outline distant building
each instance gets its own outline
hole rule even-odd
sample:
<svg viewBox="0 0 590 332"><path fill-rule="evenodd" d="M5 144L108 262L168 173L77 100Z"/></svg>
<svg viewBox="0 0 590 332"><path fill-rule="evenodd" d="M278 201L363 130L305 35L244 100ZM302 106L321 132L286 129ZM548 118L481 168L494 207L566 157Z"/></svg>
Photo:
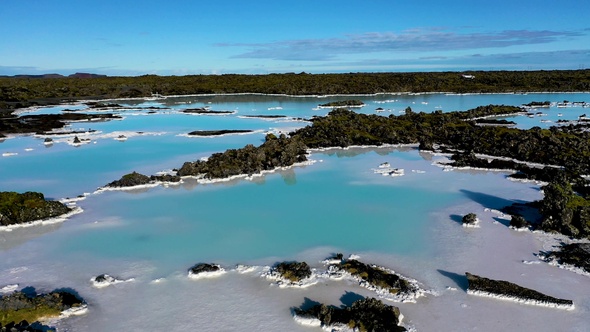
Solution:
<svg viewBox="0 0 590 332"><path fill-rule="evenodd" d="M462 74L462 77L466 79L474 79L475 77L474 75L464 74Z"/></svg>

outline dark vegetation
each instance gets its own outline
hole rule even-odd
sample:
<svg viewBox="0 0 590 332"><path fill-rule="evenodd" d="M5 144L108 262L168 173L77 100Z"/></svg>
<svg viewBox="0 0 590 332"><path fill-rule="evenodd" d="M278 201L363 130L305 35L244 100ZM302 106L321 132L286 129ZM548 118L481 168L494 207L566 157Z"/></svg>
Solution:
<svg viewBox="0 0 590 332"><path fill-rule="evenodd" d="M215 75L167 76L148 75L137 77L58 77L54 78L0 77L0 109L9 110L36 105L57 104L68 100L148 97L155 93L163 95L177 95L223 93L250 93L308 95L351 94L366 94L396 92L406 92L411 93L426 92L481 93L516 92L523 91L532 92L553 91L557 92L590 91L590 70L567 70L563 71L473 71L474 79L465 79L459 72L373 73L324 74L293 73L262 75L241 75L235 74Z"/></svg>
<svg viewBox="0 0 590 332"><path fill-rule="evenodd" d="M13 192L0 192L0 226L4 226L25 223L55 217L68 213L72 210L61 202L53 201L47 201L42 193L32 192L19 193Z"/></svg>
<svg viewBox="0 0 590 332"><path fill-rule="evenodd" d="M477 124L484 125L491 125L508 126L512 126L517 124L513 121L509 121L504 119L477 119L476 122Z"/></svg>
<svg viewBox="0 0 590 332"><path fill-rule="evenodd" d="M551 103L549 102L551 101L541 101L543 102L536 101L532 101L532 102L525 104L522 106L535 108L538 107L549 107Z"/></svg>
<svg viewBox="0 0 590 332"><path fill-rule="evenodd" d="M361 106L366 105L360 100L344 100L346 101L340 101L330 102L323 104L318 105L321 107L350 107Z"/></svg>
<svg viewBox="0 0 590 332"><path fill-rule="evenodd" d="M485 278L467 272L466 274L469 285L468 290L471 291L477 291L504 296L513 297L519 299L537 301L546 304L554 304L559 305L572 306L573 302L569 300L555 298L541 293L515 284L510 282Z"/></svg>
<svg viewBox="0 0 590 332"><path fill-rule="evenodd" d="M367 331L394 332L408 331L403 327L398 325L400 322L400 312L397 307L386 305L382 302L373 298L366 298L355 301L350 307L339 308L322 304L317 304L308 309L296 308L294 310L295 315L305 318L315 318L320 320L322 326L326 329L335 325L346 325L350 330L366 332Z"/></svg>

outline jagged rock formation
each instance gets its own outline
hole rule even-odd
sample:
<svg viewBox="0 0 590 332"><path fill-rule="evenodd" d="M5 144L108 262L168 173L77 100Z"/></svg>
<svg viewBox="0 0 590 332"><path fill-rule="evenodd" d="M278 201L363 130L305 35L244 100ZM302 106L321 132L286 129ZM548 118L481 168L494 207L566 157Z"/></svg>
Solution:
<svg viewBox="0 0 590 332"><path fill-rule="evenodd" d="M537 291L523 287L507 281L494 280L478 276L467 272L466 274L469 285L467 290L468 294L487 296L513 300L519 302L538 305L549 306L564 308L573 308L573 301L569 300L555 298L541 293Z"/></svg>
<svg viewBox="0 0 590 332"><path fill-rule="evenodd" d="M0 226L19 224L56 217L68 213L71 209L62 203L55 201L47 201L42 193L34 192L26 192L21 194L14 192L0 192Z"/></svg>
<svg viewBox="0 0 590 332"><path fill-rule="evenodd" d="M347 272L374 287L383 289L392 294L409 294L414 293L418 290L416 286L411 283L407 280L396 274L376 266L369 265L361 262L355 259L342 259L342 254L337 254L334 258L328 259L333 262L330 266L331 268ZM339 263L335 262L340 259Z"/></svg>

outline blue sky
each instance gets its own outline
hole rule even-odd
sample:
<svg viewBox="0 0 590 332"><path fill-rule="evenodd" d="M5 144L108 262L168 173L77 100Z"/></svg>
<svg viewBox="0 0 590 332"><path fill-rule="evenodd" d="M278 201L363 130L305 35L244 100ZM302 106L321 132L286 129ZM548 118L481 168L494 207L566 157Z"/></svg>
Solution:
<svg viewBox="0 0 590 332"><path fill-rule="evenodd" d="M242 73L250 74L296 72L320 73L345 72L505 70L571 69L590 68L590 0L544 0L396 1L300 0L249 1L211 0L205 1L117 0L0 0L0 75L88 72L111 75L140 75L147 74L170 75Z"/></svg>

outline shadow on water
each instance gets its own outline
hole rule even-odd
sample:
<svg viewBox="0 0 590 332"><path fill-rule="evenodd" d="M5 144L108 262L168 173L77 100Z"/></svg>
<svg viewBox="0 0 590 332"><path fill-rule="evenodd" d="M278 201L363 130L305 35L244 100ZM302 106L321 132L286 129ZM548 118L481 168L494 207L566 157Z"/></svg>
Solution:
<svg viewBox="0 0 590 332"><path fill-rule="evenodd" d="M451 220L456 222L462 225L463 223L462 218L463 220L463 216L458 215L454 214L449 216Z"/></svg>
<svg viewBox="0 0 590 332"><path fill-rule="evenodd" d="M352 306L352 304L356 301L364 299L365 297L359 294L352 292L346 291L340 298L341 303L345 306L348 307Z"/></svg>
<svg viewBox="0 0 590 332"><path fill-rule="evenodd" d="M315 306L321 305L321 303L316 301L314 301L307 297L304 297L304 300L302 304L298 307L292 307L291 310L290 309L292 315L295 316L297 310L307 311L308 310Z"/></svg>
<svg viewBox="0 0 590 332"><path fill-rule="evenodd" d="M359 300L365 299L365 297L359 294L352 292L346 291L340 298L341 304L342 302L341 308L348 307L352 306L353 303ZM303 303L297 307L292 307L291 310L292 315L295 315L297 310L306 311L316 306L322 305L320 304L322 303L312 300L306 296ZM336 308L336 306L330 305L328 306L331 307Z"/></svg>
<svg viewBox="0 0 590 332"><path fill-rule="evenodd" d="M509 200L495 196L483 193L470 191L463 189L459 191L472 200L480 204L485 207L493 209L501 209L507 206L509 206L515 203L526 203L526 201L516 200Z"/></svg>
<svg viewBox="0 0 590 332"><path fill-rule="evenodd" d="M510 220L505 219L497 217L493 217L494 221L495 221L507 227L511 226L510 225Z"/></svg>
<svg viewBox="0 0 590 332"><path fill-rule="evenodd" d="M467 291L468 287L468 282L467 277L463 274L459 274L439 269L437 271L444 276L454 281L457 286L464 291Z"/></svg>

